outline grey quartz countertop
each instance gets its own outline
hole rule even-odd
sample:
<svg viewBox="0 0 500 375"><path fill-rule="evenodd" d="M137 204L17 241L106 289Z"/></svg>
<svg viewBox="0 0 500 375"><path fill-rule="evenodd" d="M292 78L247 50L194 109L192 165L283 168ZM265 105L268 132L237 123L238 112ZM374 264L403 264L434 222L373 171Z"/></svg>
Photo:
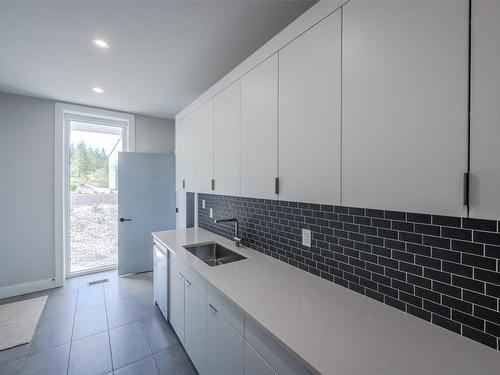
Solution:
<svg viewBox="0 0 500 375"><path fill-rule="evenodd" d="M331 375L484 375L500 374L500 353L497 351L408 314L339 286L251 249L235 247L233 242L202 229L193 228L152 233L154 237L242 309L262 326L293 354L298 357L314 372ZM183 245L215 241L249 258L212 268L184 249Z"/></svg>

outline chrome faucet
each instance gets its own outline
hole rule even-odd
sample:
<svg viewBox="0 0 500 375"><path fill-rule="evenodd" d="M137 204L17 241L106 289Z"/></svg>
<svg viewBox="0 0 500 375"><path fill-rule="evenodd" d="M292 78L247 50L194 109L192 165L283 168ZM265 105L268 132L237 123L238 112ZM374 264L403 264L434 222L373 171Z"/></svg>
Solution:
<svg viewBox="0 0 500 375"><path fill-rule="evenodd" d="M239 247L242 239L241 240L239 229L239 223L237 219L235 218L228 218L224 219L217 219L216 218L215 223L225 223L234 222L235 224L235 231L234 238L235 244L238 248Z"/></svg>

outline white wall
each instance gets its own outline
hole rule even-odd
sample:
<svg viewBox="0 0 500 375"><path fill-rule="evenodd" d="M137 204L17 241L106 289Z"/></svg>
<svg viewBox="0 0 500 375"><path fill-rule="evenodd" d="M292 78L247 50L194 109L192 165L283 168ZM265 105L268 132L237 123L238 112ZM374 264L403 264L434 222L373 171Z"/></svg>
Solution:
<svg viewBox="0 0 500 375"><path fill-rule="evenodd" d="M54 103L51 101L0 93L0 257L0 288L11 285L53 278L55 273L54 260Z"/></svg>
<svg viewBox="0 0 500 375"><path fill-rule="evenodd" d="M54 101L23 96L0 93L0 285L0 298L14 290L28 291L48 284L55 275L54 242L54 136L55 123L54 118ZM136 115L136 152L167 153L174 152L174 121L139 115ZM17 284L27 284L22 287Z"/></svg>
<svg viewBox="0 0 500 375"><path fill-rule="evenodd" d="M135 152L152 153L175 153L175 124L173 120L152 117L140 115L135 115L135 124L136 130L135 139L136 145Z"/></svg>

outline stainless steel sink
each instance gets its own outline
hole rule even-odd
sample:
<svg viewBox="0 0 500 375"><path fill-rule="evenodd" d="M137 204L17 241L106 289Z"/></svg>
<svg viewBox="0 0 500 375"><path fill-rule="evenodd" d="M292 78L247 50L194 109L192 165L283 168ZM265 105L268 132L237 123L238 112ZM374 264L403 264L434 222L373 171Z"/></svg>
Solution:
<svg viewBox="0 0 500 375"><path fill-rule="evenodd" d="M215 242L211 242L209 243L187 245L183 247L210 266L215 266L229 263L245 259L247 258Z"/></svg>

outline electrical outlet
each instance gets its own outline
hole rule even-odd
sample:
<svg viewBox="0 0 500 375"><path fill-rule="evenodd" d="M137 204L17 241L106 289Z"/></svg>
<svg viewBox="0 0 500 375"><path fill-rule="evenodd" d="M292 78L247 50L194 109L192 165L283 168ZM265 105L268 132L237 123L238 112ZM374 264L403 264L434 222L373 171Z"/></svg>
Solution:
<svg viewBox="0 0 500 375"><path fill-rule="evenodd" d="M213 218L213 210L211 207L209 210L209 214L210 218Z"/></svg>
<svg viewBox="0 0 500 375"><path fill-rule="evenodd" d="M302 245L307 247L311 247L311 231L307 229L302 229Z"/></svg>
<svg viewBox="0 0 500 375"><path fill-rule="evenodd" d="M202 203L202 208L205 209L205 201L203 198Z"/></svg>

